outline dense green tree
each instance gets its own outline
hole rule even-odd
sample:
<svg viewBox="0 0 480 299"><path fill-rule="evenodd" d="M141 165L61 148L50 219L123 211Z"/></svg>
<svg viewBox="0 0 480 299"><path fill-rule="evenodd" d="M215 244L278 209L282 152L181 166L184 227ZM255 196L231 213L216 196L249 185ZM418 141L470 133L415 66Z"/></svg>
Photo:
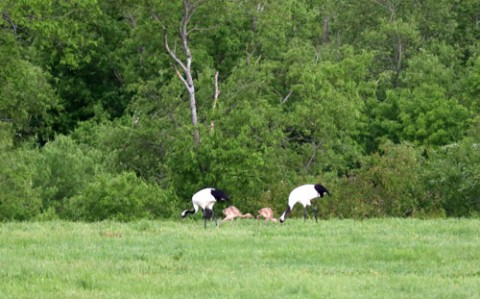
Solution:
<svg viewBox="0 0 480 299"><path fill-rule="evenodd" d="M122 58L115 55L116 49L125 37L129 28L118 10L112 8L117 4L104 1L101 6L98 0L77 2L51 1L8 1L3 8L4 20L15 27L15 37L20 44L24 46L24 55L28 55L28 60L50 74L48 78L49 82L59 96L64 109L61 114L56 114L55 130L62 132L68 132L75 126L78 121L88 119L94 116L96 107L101 107L112 116L119 116L123 114L127 102L123 91L121 87L123 83L121 68Z"/></svg>
<svg viewBox="0 0 480 299"><path fill-rule="evenodd" d="M472 62L466 70L466 74L462 81L463 92L461 94L463 97L462 101L466 107L470 109L477 114L480 112L480 56L475 56L477 57L472 58Z"/></svg>
<svg viewBox="0 0 480 299"><path fill-rule="evenodd" d="M383 131L387 138L394 141L407 140L419 145L444 145L461 139L464 135L468 124L465 120L470 116L467 109L460 104L456 98L450 97L448 87L453 84L455 75L451 69L443 65L436 56L426 51L409 60L409 65L400 78L402 87L387 91L386 99L373 108L377 120L371 124Z"/></svg>
<svg viewBox="0 0 480 299"><path fill-rule="evenodd" d="M423 1L377 0L342 1L326 0L174 0L147 0L23 1L5 0L0 3L0 145L3 159L0 175L3 193L0 199L1 219L48 219L58 217L89 221L107 219L127 220L142 217L167 217L175 215L189 203L192 193L209 185L225 189L243 211L269 206L280 212L292 187L307 182L323 182L335 193L322 206L324 214L343 217L426 215L474 215L478 210L477 161L478 125L480 117L479 0L429 0ZM194 5L185 31L178 31L186 12L184 4ZM195 87L196 123L192 119L190 84ZM178 61L191 62L187 75ZM194 140L195 130L201 136L200 143Z"/></svg>
<svg viewBox="0 0 480 299"><path fill-rule="evenodd" d="M2 131L12 135L14 141L20 142L32 139L36 141L44 141L50 138L52 133L52 125L55 113L59 110L59 99L54 89L49 83L50 75L39 67L31 63L23 58L24 52L15 39L14 35L8 32L0 33L0 63L2 66L0 73L0 120L2 123Z"/></svg>
<svg viewBox="0 0 480 299"><path fill-rule="evenodd" d="M314 53L310 51L311 61L297 65L292 63L289 74L292 75L292 98L286 102L287 108L287 125L288 133L291 139L290 143L299 154L303 157L301 165L296 166L298 170L314 168L313 174L317 174L326 171L335 171L339 173L345 173L349 167L353 167L362 153L362 142L364 126L366 121L364 117L365 101L374 96L373 82L369 82L369 65L373 57L371 53L365 52L356 54L349 46L333 54L339 57L337 61L333 60L320 58L319 62L314 62Z"/></svg>
<svg viewBox="0 0 480 299"><path fill-rule="evenodd" d="M447 216L461 217L474 215L477 216L480 212L480 199L479 201L480 187L479 181L480 175L480 152L478 138L467 138L461 142L448 145L433 151L429 160L429 164L426 170L427 181L426 185L436 197L440 199Z"/></svg>

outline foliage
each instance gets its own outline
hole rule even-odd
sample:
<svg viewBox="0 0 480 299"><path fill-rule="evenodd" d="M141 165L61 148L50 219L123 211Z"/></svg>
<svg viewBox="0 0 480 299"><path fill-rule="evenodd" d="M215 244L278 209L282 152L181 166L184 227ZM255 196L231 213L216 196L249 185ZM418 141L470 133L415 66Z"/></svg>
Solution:
<svg viewBox="0 0 480 299"><path fill-rule="evenodd" d="M33 181L34 186L39 189L43 203L44 210L53 207L57 212L62 213L64 202L69 198L82 193L87 184L93 180L95 175L99 170L102 156L96 150L84 150L68 136L58 136L55 140L45 145L37 156L35 168L35 175Z"/></svg>
<svg viewBox="0 0 480 299"><path fill-rule="evenodd" d="M19 150L15 151L2 151L0 154L0 188L2 191L0 197L0 221L13 220L28 220L40 213L42 203L39 189L35 188L33 181L35 176L32 158L33 152L29 150Z"/></svg>
<svg viewBox="0 0 480 299"><path fill-rule="evenodd" d="M28 141L32 138L36 141L45 141L52 136L52 124L56 110L59 109L58 103L59 101L55 91L49 82L51 76L39 67L22 58L21 49L18 49L18 43L15 41L14 36L8 33L0 34L0 63L2 67L0 74L0 121L5 122L11 125L13 141L17 143Z"/></svg>
<svg viewBox="0 0 480 299"><path fill-rule="evenodd" d="M334 53L324 53L325 56L336 54L338 61L321 60L317 63L304 63L297 65L291 64L291 81L293 98L288 103L287 125L291 146L302 156L304 168L314 168L308 172L315 175L327 171L334 171L341 174L346 172L350 168L355 166L362 154L362 148L361 144L362 132L365 126L364 111L364 101L373 95L374 91L371 83L368 78L368 66L373 57L371 53L354 53L352 48L346 47ZM298 78L294 78L293 74L298 74Z"/></svg>
<svg viewBox="0 0 480 299"><path fill-rule="evenodd" d="M127 221L142 218L148 218L161 216L168 217L173 214L176 203L175 199L171 194L164 192L157 186L147 184L140 179L133 173L126 172L115 176L99 174L95 176L95 180L87 185L81 194L69 198L65 204L65 211L62 216L68 219L88 221L97 221L109 219L121 221Z"/></svg>
<svg viewBox="0 0 480 299"><path fill-rule="evenodd" d="M477 215L480 211L480 147L477 139L468 138L459 143L452 144L438 149L432 152L427 169L428 178L427 185L436 196L442 199L442 204L448 216L453 216L458 217L462 216Z"/></svg>
<svg viewBox="0 0 480 299"><path fill-rule="evenodd" d="M251 211L268 205L278 211L284 208L290 190L300 184L321 182L331 189L333 196L321 201L322 214L341 217L406 216L470 216L478 213L477 155L480 84L480 61L478 0L379 1L289 0L268 1L250 0L225 0L185 1L196 6L187 26L201 142L197 147L192 141L191 109L188 95L165 49L165 36L182 62L186 59L178 33L184 1L158 1L144 0L26 1L4 0L0 4L0 148L5 158L1 184L4 188L2 219L54 219L58 217L81 220L117 219L128 220L143 217L171 217L190 204L191 195L200 188L212 186L226 190L241 210ZM105 203L105 207L96 214L93 199Z"/></svg>
<svg viewBox="0 0 480 299"><path fill-rule="evenodd" d="M467 69L467 73L463 80L463 82L465 93L465 104L467 108L477 113L480 112L480 105L478 100L480 97L480 55L472 59L472 62Z"/></svg>
<svg viewBox="0 0 480 299"><path fill-rule="evenodd" d="M449 67L442 64L437 56L426 52L410 59L410 65L401 76L402 88L387 91L385 101L380 102L372 109L374 121L371 126L376 126L378 131L383 132L383 136L375 136L380 139L384 137L396 142L404 140L419 145L445 145L461 139L465 133L468 123L463 120L470 118L467 108L462 106L457 99L449 96L455 75Z"/></svg>
<svg viewBox="0 0 480 299"><path fill-rule="evenodd" d="M391 143L382 144L382 155L375 154L366 159L359 170L340 180L336 188L339 194L334 199L330 200L330 210L333 216L361 218L366 217L383 217L388 216L403 217L415 215L422 215L435 214L441 207L440 203L427 192L423 183L423 164L425 163L420 150L407 143L396 145Z"/></svg>

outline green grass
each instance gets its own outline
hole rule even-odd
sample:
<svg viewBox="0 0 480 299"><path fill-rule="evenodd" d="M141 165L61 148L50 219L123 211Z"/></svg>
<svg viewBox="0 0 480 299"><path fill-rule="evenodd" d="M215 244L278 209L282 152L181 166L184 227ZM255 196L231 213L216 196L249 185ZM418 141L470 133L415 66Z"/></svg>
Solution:
<svg viewBox="0 0 480 299"><path fill-rule="evenodd" d="M261 223L246 219L224 224L218 230L212 226L205 230L202 221L141 221L130 223L105 222L92 224L64 222L22 223L3 223L0 227L0 298L480 298L480 220L472 219L423 220L409 219L376 219L361 221L346 220L306 221L289 218L285 224Z"/></svg>

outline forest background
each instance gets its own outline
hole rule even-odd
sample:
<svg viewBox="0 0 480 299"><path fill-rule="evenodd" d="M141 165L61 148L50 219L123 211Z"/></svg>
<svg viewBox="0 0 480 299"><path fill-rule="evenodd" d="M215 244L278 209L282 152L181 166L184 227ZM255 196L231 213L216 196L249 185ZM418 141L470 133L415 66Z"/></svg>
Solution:
<svg viewBox="0 0 480 299"><path fill-rule="evenodd" d="M326 0L202 0L198 1L112 0L55 1L33 0L2 0L0 6L0 221L56 219L91 221L110 219L125 221L142 218L174 218L191 205L192 193L210 185L227 191L235 205L245 212L268 206L280 213L285 207L289 191L301 183L322 183L333 193L318 204L323 218L406 217L478 217L480 210L480 0L366 0L348 1ZM196 121L192 118L192 90L188 88L188 73L194 85Z"/></svg>

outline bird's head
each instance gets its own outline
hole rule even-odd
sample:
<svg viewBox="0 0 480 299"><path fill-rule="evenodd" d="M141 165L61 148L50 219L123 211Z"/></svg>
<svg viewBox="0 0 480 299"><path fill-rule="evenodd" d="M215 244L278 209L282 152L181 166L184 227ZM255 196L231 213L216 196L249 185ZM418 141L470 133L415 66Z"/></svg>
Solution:
<svg viewBox="0 0 480 299"><path fill-rule="evenodd" d="M229 201L230 199L228 195L223 191L218 189L212 189L211 193L213 197L214 197L216 201Z"/></svg>
<svg viewBox="0 0 480 299"><path fill-rule="evenodd" d="M181 213L181 217L184 218L188 215L187 214L188 210L185 210Z"/></svg>
<svg viewBox="0 0 480 299"><path fill-rule="evenodd" d="M330 195L330 193L323 185L319 184L315 184L314 187L316 191L317 191L321 198L322 197L326 195L326 194Z"/></svg>
<svg viewBox="0 0 480 299"><path fill-rule="evenodd" d="M279 219L280 223L283 223L286 219L287 214L290 213L291 209L289 205L288 205L284 213L281 215Z"/></svg>

